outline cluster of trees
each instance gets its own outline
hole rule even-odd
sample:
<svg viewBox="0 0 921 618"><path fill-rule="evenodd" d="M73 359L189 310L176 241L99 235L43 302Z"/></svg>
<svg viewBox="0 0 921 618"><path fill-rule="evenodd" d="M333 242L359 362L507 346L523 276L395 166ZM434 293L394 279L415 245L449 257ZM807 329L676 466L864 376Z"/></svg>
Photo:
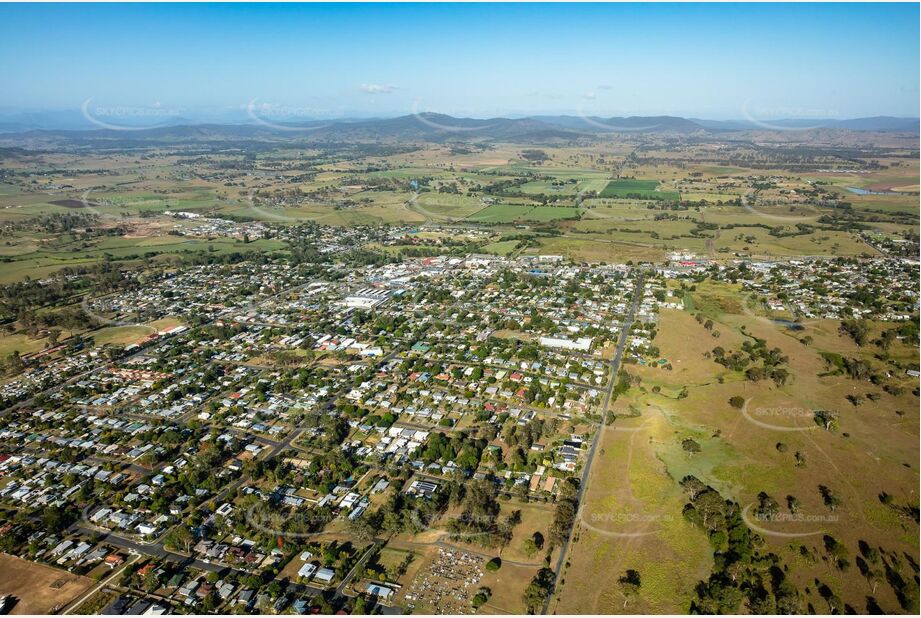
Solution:
<svg viewBox="0 0 921 618"><path fill-rule="evenodd" d="M515 511L505 518L500 517L500 506L497 500L497 490L495 485L487 481L474 481L465 485L460 504L462 511L459 517L451 520L448 525L449 532L462 542L473 543L486 547L506 546L511 540L514 526L520 523L520 511Z"/></svg>
<svg viewBox="0 0 921 618"><path fill-rule="evenodd" d="M713 550L714 566L708 579L698 583L690 613L711 614L738 613L744 601L749 614L800 613L800 595L793 583L786 577L784 565L775 553L762 554L758 548L764 543L745 524L738 504L724 498L714 489L693 476L687 476L680 482L689 500L683 511L684 517L694 525L701 528L707 533ZM770 511L773 507L771 498L765 494L764 509Z"/></svg>
<svg viewBox="0 0 921 618"><path fill-rule="evenodd" d="M442 433L432 433L425 445L421 447L417 457L427 463L437 462L446 463L452 461L465 473L472 473L478 467L482 453L489 442L483 438L472 438L459 433L450 437Z"/></svg>
<svg viewBox="0 0 921 618"><path fill-rule="evenodd" d="M400 492L393 493L379 509L373 512L366 512L361 518L346 521L349 532L359 539L366 540L381 536L403 533L418 533L424 531L442 516L450 503L459 504L465 495L463 485L449 481L443 481L439 491L428 498L413 496Z"/></svg>
<svg viewBox="0 0 921 618"><path fill-rule="evenodd" d="M11 232L26 231L36 231L57 234L80 231L95 227L99 222L100 216L90 213L52 213L37 216L18 221L10 221L4 225L2 231L4 235ZM125 229L117 228L109 228L114 230L113 234L123 234Z"/></svg>
<svg viewBox="0 0 921 618"><path fill-rule="evenodd" d="M864 346L867 342L870 330L869 325L866 320L860 319L849 319L841 322L839 329L840 333L848 336L859 346Z"/></svg>
<svg viewBox="0 0 921 618"><path fill-rule="evenodd" d="M21 357L18 351L13 351L4 357L0 358L0 375L9 376L17 374L25 368L25 362Z"/></svg>
<svg viewBox="0 0 921 618"><path fill-rule="evenodd" d="M755 382L765 379L772 379L778 387L787 383L790 377L789 371L782 366L790 360L777 346L768 350L765 339L753 338L752 342L747 340L743 342L741 351L728 352L721 346L715 347L710 353L714 361L734 371L744 371L748 380ZM761 366L756 365L760 360Z"/></svg>
<svg viewBox="0 0 921 618"><path fill-rule="evenodd" d="M538 418L523 425L513 424L506 429L504 436L504 441L511 447L521 446L526 449L530 449L533 444L538 441L545 435L553 434L556 430L559 424L559 420L555 418L548 419Z"/></svg>
<svg viewBox="0 0 921 618"><path fill-rule="evenodd" d="M549 531L549 539L551 546L561 545L566 541L574 523L578 510L578 504L579 480L571 476L562 483L558 497L553 519Z"/></svg>
<svg viewBox="0 0 921 618"><path fill-rule="evenodd" d="M545 601L552 591L554 584L554 572L550 569L545 567L540 569L526 588L522 596L526 609L529 614L539 614Z"/></svg>
<svg viewBox="0 0 921 618"><path fill-rule="evenodd" d="M66 268L55 274L50 281L37 282L27 279L23 281L0 286L0 316L9 319L23 319L29 313L43 308L64 306L74 302L82 293L105 293L134 286L136 282L107 260L94 265L76 268Z"/></svg>

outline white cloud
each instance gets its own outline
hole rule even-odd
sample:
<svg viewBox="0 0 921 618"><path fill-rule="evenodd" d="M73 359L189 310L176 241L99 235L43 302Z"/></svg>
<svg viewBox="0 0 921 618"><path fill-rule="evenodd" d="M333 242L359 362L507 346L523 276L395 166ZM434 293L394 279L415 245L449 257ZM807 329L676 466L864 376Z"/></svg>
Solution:
<svg viewBox="0 0 921 618"><path fill-rule="evenodd" d="M361 84L360 89L364 92L370 94L386 94L391 93L398 89L397 86L390 84Z"/></svg>

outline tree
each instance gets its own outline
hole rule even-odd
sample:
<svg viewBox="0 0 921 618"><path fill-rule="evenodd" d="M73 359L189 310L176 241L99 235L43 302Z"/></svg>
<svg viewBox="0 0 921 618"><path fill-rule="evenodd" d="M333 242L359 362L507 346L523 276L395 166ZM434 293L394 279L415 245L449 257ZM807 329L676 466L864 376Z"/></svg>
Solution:
<svg viewBox="0 0 921 618"><path fill-rule="evenodd" d="M46 530L51 533L57 534L67 528L73 521L74 517L67 511L58 506L49 506L44 509L42 513L42 521Z"/></svg>
<svg viewBox="0 0 921 618"><path fill-rule="evenodd" d="M626 608L628 601L637 595L641 586L641 578L639 572L633 569L628 569L618 580L625 598L624 604L624 608Z"/></svg>
<svg viewBox="0 0 921 618"><path fill-rule="evenodd" d="M537 549L540 550L544 547L544 537L540 531L535 531L533 535L532 534L532 539Z"/></svg>
<svg viewBox="0 0 921 618"><path fill-rule="evenodd" d="M165 539L165 544L175 549L180 549L188 553L194 540L193 534L185 524L180 523L169 533Z"/></svg>
<svg viewBox="0 0 921 618"><path fill-rule="evenodd" d="M814 419L816 423L824 427L828 431L836 431L838 427L838 420L839 416L837 412L832 410L816 410L814 413Z"/></svg>
<svg viewBox="0 0 921 618"><path fill-rule="evenodd" d="M823 499L824 504L831 510L834 511L843 503L838 493L828 487L823 485L818 485L819 492Z"/></svg>
<svg viewBox="0 0 921 618"><path fill-rule="evenodd" d="M528 557L533 556L538 550L532 538L530 538L525 540L523 545L524 551Z"/></svg>
<svg viewBox="0 0 921 618"><path fill-rule="evenodd" d="M522 598L528 613L534 614L540 611L545 601L552 591L553 587L554 574L551 569L545 567L540 569L526 588Z"/></svg>
<svg viewBox="0 0 921 618"><path fill-rule="evenodd" d="M850 336L858 346L863 346L867 341L867 337L869 333L869 324L864 320L849 319L841 322L839 329L840 333Z"/></svg>
<svg viewBox="0 0 921 618"><path fill-rule="evenodd" d="M744 406L745 402L744 398L740 396L734 396L729 399L730 405L736 409L740 409Z"/></svg>
<svg viewBox="0 0 921 618"><path fill-rule="evenodd" d="M479 608L487 602L491 596L491 589L487 587L481 587L471 601L472 605L475 609Z"/></svg>
<svg viewBox="0 0 921 618"><path fill-rule="evenodd" d="M143 582L143 587L146 591L151 592L155 591L156 589L160 587L160 578L158 572L154 569L152 569L145 574Z"/></svg>
<svg viewBox="0 0 921 618"><path fill-rule="evenodd" d="M694 440L689 438L682 441L682 448L691 455L701 452L701 446Z"/></svg>
<svg viewBox="0 0 921 618"><path fill-rule="evenodd" d="M769 521L774 519L777 515L779 511L779 504L769 495L763 491L758 494L758 506L756 507L755 514L758 519L764 521Z"/></svg>

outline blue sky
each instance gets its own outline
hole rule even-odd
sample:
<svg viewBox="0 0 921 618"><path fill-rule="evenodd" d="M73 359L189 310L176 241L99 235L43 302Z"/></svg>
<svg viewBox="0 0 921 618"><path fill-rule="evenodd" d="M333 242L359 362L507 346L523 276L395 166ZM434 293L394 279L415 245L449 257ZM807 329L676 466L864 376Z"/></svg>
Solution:
<svg viewBox="0 0 921 618"><path fill-rule="evenodd" d="M877 115L917 116L919 96L919 8L917 4L688 4L341 5L8 5L0 5L0 108L77 109L91 97L93 106L162 108L190 116L202 111L246 110L248 105L282 116L383 116L428 111L474 116L556 113L603 115L671 114L707 118L853 117Z"/></svg>

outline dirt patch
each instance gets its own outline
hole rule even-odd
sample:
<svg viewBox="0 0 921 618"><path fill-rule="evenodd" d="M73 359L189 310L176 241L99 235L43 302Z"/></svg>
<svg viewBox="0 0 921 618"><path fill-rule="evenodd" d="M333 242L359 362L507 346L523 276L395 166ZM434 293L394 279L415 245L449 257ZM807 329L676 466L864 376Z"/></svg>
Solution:
<svg viewBox="0 0 921 618"><path fill-rule="evenodd" d="M0 595L11 594L17 601L9 613L13 615L38 614L49 614L66 605L89 588L94 582L90 579L44 565L31 562L6 554L0 554Z"/></svg>

